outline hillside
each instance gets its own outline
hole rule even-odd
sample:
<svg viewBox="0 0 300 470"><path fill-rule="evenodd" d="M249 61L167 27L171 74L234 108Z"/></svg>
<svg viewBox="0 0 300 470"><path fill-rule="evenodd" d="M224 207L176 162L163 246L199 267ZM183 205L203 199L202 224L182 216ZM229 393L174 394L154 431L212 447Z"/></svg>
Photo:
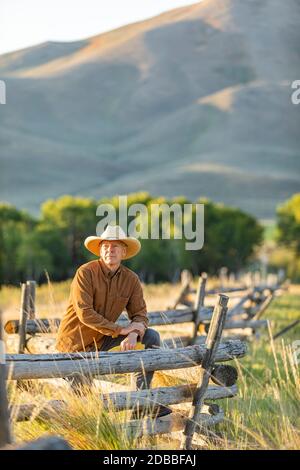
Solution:
<svg viewBox="0 0 300 470"><path fill-rule="evenodd" d="M7 89L7 104L0 107L0 198L36 213L44 200L66 194L99 197L142 190L165 196L185 195L193 199L203 196L242 208L261 218L273 218L277 204L300 189L300 135L299 131L300 107L291 104L291 82L300 78L300 9L297 0L225 0L205 0L200 3L168 12L156 17L81 41L70 43L49 42L0 56L0 78L5 80Z"/></svg>

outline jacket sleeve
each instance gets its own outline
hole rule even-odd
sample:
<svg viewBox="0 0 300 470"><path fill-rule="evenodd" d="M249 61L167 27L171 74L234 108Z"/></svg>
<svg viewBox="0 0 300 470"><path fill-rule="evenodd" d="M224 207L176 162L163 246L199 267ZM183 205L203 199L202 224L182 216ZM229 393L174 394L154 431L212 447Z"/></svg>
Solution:
<svg viewBox="0 0 300 470"><path fill-rule="evenodd" d="M142 286L140 282L139 278L137 278L134 286L132 294L129 299L126 309L130 320L135 322L139 322L144 324L145 328L148 328L149 320L147 316L147 309L143 294Z"/></svg>
<svg viewBox="0 0 300 470"><path fill-rule="evenodd" d="M104 335L115 337L119 336L122 327L107 319L93 308L93 294L91 274L88 270L78 269L71 285L71 297L73 305L80 322L92 329L97 331Z"/></svg>

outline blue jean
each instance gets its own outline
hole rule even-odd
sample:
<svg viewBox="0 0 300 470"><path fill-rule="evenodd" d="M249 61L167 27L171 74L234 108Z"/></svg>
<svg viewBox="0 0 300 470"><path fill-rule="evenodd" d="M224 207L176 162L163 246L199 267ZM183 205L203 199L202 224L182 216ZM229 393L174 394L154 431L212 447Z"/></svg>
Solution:
<svg viewBox="0 0 300 470"><path fill-rule="evenodd" d="M145 345L145 349L152 348L156 348L161 346L160 339L160 335L155 329L147 328L141 342ZM155 371L150 371L145 373L141 372L133 373L135 379L136 385L136 389L139 390L147 388L150 388L151 382ZM114 347L119 345L127 337L122 335L117 336L119 337L113 338L107 335L105 338L100 349L98 349L102 351L106 351Z"/></svg>
<svg viewBox="0 0 300 470"><path fill-rule="evenodd" d="M143 338L141 342L145 345L145 349L152 348L156 348L161 346L160 339L160 335L155 329L147 328L144 334ZM155 371L150 371L145 373L142 371L140 372L133 373L136 385L136 390L142 390L140 389L150 388L151 382ZM65 378L70 384L74 391L78 390L83 385L92 385L92 378L87 376L83 377L80 373L76 373L71 376ZM119 345L126 337L126 335L120 335L114 339L110 336L106 336L102 344L98 349L98 351L106 351L114 347ZM97 350L94 348L89 348L88 351L90 352Z"/></svg>

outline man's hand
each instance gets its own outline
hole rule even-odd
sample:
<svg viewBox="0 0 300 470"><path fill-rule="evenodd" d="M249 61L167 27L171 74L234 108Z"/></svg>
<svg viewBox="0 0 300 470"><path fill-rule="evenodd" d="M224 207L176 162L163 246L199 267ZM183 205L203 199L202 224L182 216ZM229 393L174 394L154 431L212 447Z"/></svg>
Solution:
<svg viewBox="0 0 300 470"><path fill-rule="evenodd" d="M122 335L127 335L132 332L137 331L141 338L143 337L145 330L145 328L143 324L138 322L132 322L127 326L121 329L121 330L119 334Z"/></svg>
<svg viewBox="0 0 300 470"><path fill-rule="evenodd" d="M143 323L137 322L132 322L131 325L134 329L139 331L139 335L141 339L143 338L145 331L145 327Z"/></svg>
<svg viewBox="0 0 300 470"><path fill-rule="evenodd" d="M121 351L125 351L132 350L134 349L137 343L137 340L138 334L134 332L132 332L128 334L128 335L120 344Z"/></svg>

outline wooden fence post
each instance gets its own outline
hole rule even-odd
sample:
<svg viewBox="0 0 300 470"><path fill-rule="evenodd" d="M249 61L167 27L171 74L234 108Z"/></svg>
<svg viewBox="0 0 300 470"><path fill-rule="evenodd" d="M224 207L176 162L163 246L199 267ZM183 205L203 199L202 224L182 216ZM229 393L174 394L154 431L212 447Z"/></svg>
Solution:
<svg viewBox="0 0 300 470"><path fill-rule="evenodd" d="M185 296L189 293L190 287L193 277L190 271L188 270L183 270L181 273L181 289L179 294L174 303L169 309L176 309L177 305L185 301ZM190 302L186 302L186 306L188 303Z"/></svg>
<svg viewBox="0 0 300 470"><path fill-rule="evenodd" d="M190 450L192 445L193 434L198 431L201 411L204 401L205 392L206 392L213 367L216 351L220 342L221 337L226 317L228 300L230 299L226 296L221 294L219 297L218 303L215 307L205 345L206 347L206 351L201 366L201 375L194 396L190 414L187 420L184 432L182 443L184 445L184 449Z"/></svg>
<svg viewBox="0 0 300 470"><path fill-rule="evenodd" d="M191 340L191 344L195 344L201 320L201 309L204 305L205 294L207 278L207 274L203 272L199 279L194 307L195 311L195 316L193 328L193 335Z"/></svg>
<svg viewBox="0 0 300 470"><path fill-rule="evenodd" d="M256 270L254 273L254 286L260 286L262 282L262 277L261 272L260 270Z"/></svg>
<svg viewBox="0 0 300 470"><path fill-rule="evenodd" d="M254 295L254 290L252 291L241 298L237 304L229 310L228 314L228 318L230 318L236 315L239 315L241 312L243 308L243 306L248 300L252 300L252 299Z"/></svg>
<svg viewBox="0 0 300 470"><path fill-rule="evenodd" d="M187 282L190 283L191 283L193 279L193 275L192 274L189 270L185 269L181 271L181 283L183 287Z"/></svg>
<svg viewBox="0 0 300 470"><path fill-rule="evenodd" d="M35 281L27 281L26 283L22 283L21 288L21 301L19 323L19 338L18 353L23 354L25 350L26 346L26 330L27 320L31 317L33 320L35 317ZM31 386L31 381L23 381L17 380L17 387L21 386L29 390Z"/></svg>
<svg viewBox="0 0 300 470"><path fill-rule="evenodd" d="M26 284L28 287L28 313L27 318L30 319L35 319L35 307L36 287L36 282L32 280L28 280Z"/></svg>
<svg viewBox="0 0 300 470"><path fill-rule="evenodd" d="M254 316L252 316L252 320L259 320L262 316L265 311L273 300L275 296L275 293L273 292L259 305L255 311L256 312ZM254 308L255 310L255 307Z"/></svg>
<svg viewBox="0 0 300 470"><path fill-rule="evenodd" d="M24 351L26 343L26 324L29 306L28 297L28 285L22 282L21 287L21 303L20 307L19 326L19 342L18 353L22 354Z"/></svg>
<svg viewBox="0 0 300 470"><path fill-rule="evenodd" d="M6 388L6 378L5 355L5 347L3 339L2 328L2 313L0 310L0 448L12 443L9 420L8 404Z"/></svg>
<svg viewBox="0 0 300 470"><path fill-rule="evenodd" d="M228 268L226 267L222 267L221 269L220 267L219 273L220 289L221 289L225 288L228 283Z"/></svg>

